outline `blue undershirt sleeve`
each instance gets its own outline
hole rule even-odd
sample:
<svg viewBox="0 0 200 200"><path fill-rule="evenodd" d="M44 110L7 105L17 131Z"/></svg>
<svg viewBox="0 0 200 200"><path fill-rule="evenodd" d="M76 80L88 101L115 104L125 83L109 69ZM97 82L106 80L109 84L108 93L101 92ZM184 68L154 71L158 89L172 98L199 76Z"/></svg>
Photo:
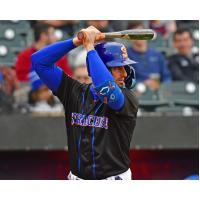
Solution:
<svg viewBox="0 0 200 200"><path fill-rule="evenodd" d="M48 87L50 89L55 93L58 89L61 82L62 76L62 69L58 68L55 64L55 62L56 62L71 50L76 47L73 43L73 39L71 39L59 42L50 45L38 51L31 56L33 69L37 72L38 75L41 79Z"/></svg>
<svg viewBox="0 0 200 200"><path fill-rule="evenodd" d="M114 109L115 110L119 110L123 107L124 103L124 96L121 90L115 82L113 77L101 59L96 51L97 50L92 50L87 53L87 62L92 80L93 83L95 88L94 88L101 101L108 104L110 108Z"/></svg>

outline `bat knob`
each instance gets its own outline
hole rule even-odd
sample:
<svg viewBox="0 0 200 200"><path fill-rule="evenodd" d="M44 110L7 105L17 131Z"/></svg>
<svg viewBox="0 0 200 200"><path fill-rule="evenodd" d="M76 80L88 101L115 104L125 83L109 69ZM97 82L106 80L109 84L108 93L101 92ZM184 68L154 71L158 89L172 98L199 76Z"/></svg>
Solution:
<svg viewBox="0 0 200 200"><path fill-rule="evenodd" d="M155 31L152 39L153 40L155 40L157 37L157 33Z"/></svg>
<svg viewBox="0 0 200 200"><path fill-rule="evenodd" d="M80 32L78 32L77 36L79 40L83 40L84 38L84 34L81 30Z"/></svg>

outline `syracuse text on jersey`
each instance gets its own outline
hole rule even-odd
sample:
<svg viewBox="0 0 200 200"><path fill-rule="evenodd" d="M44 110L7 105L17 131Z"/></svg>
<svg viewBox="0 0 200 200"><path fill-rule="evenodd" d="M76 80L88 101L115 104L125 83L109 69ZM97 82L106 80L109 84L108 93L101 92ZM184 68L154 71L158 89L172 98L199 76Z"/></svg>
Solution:
<svg viewBox="0 0 200 200"><path fill-rule="evenodd" d="M103 116L103 117L91 115L87 116L83 114L77 113L72 113L71 118L71 124L74 125L85 126L96 127L108 129L108 118Z"/></svg>

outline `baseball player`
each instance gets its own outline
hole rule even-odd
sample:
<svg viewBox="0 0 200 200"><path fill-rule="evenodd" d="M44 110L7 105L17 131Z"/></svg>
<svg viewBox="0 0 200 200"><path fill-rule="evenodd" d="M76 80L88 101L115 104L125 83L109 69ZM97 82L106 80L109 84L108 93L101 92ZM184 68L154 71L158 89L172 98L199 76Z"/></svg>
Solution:
<svg viewBox="0 0 200 200"><path fill-rule="evenodd" d="M131 180L131 172L129 168L129 151L132 135L135 127L138 107L138 102L134 94L130 89L135 84L134 71L132 66L135 62L129 59L127 55L126 48L121 44L114 42L105 42L95 45L96 42L100 41L99 32L95 27L90 27L81 30L86 34L82 42L77 37L68 40L55 43L40 50L32 55L32 65L39 76L43 81L61 101L64 106L67 133L70 164L70 172L67 179L74 180L88 179L91 180L99 179L114 180ZM59 68L54 63L67 53L82 44L87 51L87 62L88 72L92 79L92 84L82 84L68 76Z"/></svg>

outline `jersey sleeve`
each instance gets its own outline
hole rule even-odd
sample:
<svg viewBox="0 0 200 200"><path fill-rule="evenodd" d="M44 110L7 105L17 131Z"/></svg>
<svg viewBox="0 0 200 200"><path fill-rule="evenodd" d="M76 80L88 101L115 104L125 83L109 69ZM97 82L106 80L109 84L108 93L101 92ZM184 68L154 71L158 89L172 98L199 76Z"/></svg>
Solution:
<svg viewBox="0 0 200 200"><path fill-rule="evenodd" d="M137 115L138 107L139 105L138 100L136 96L133 91L130 90L126 88L127 89L123 89L122 92L124 95L124 106L119 111L115 111L116 114L130 117L135 118Z"/></svg>

